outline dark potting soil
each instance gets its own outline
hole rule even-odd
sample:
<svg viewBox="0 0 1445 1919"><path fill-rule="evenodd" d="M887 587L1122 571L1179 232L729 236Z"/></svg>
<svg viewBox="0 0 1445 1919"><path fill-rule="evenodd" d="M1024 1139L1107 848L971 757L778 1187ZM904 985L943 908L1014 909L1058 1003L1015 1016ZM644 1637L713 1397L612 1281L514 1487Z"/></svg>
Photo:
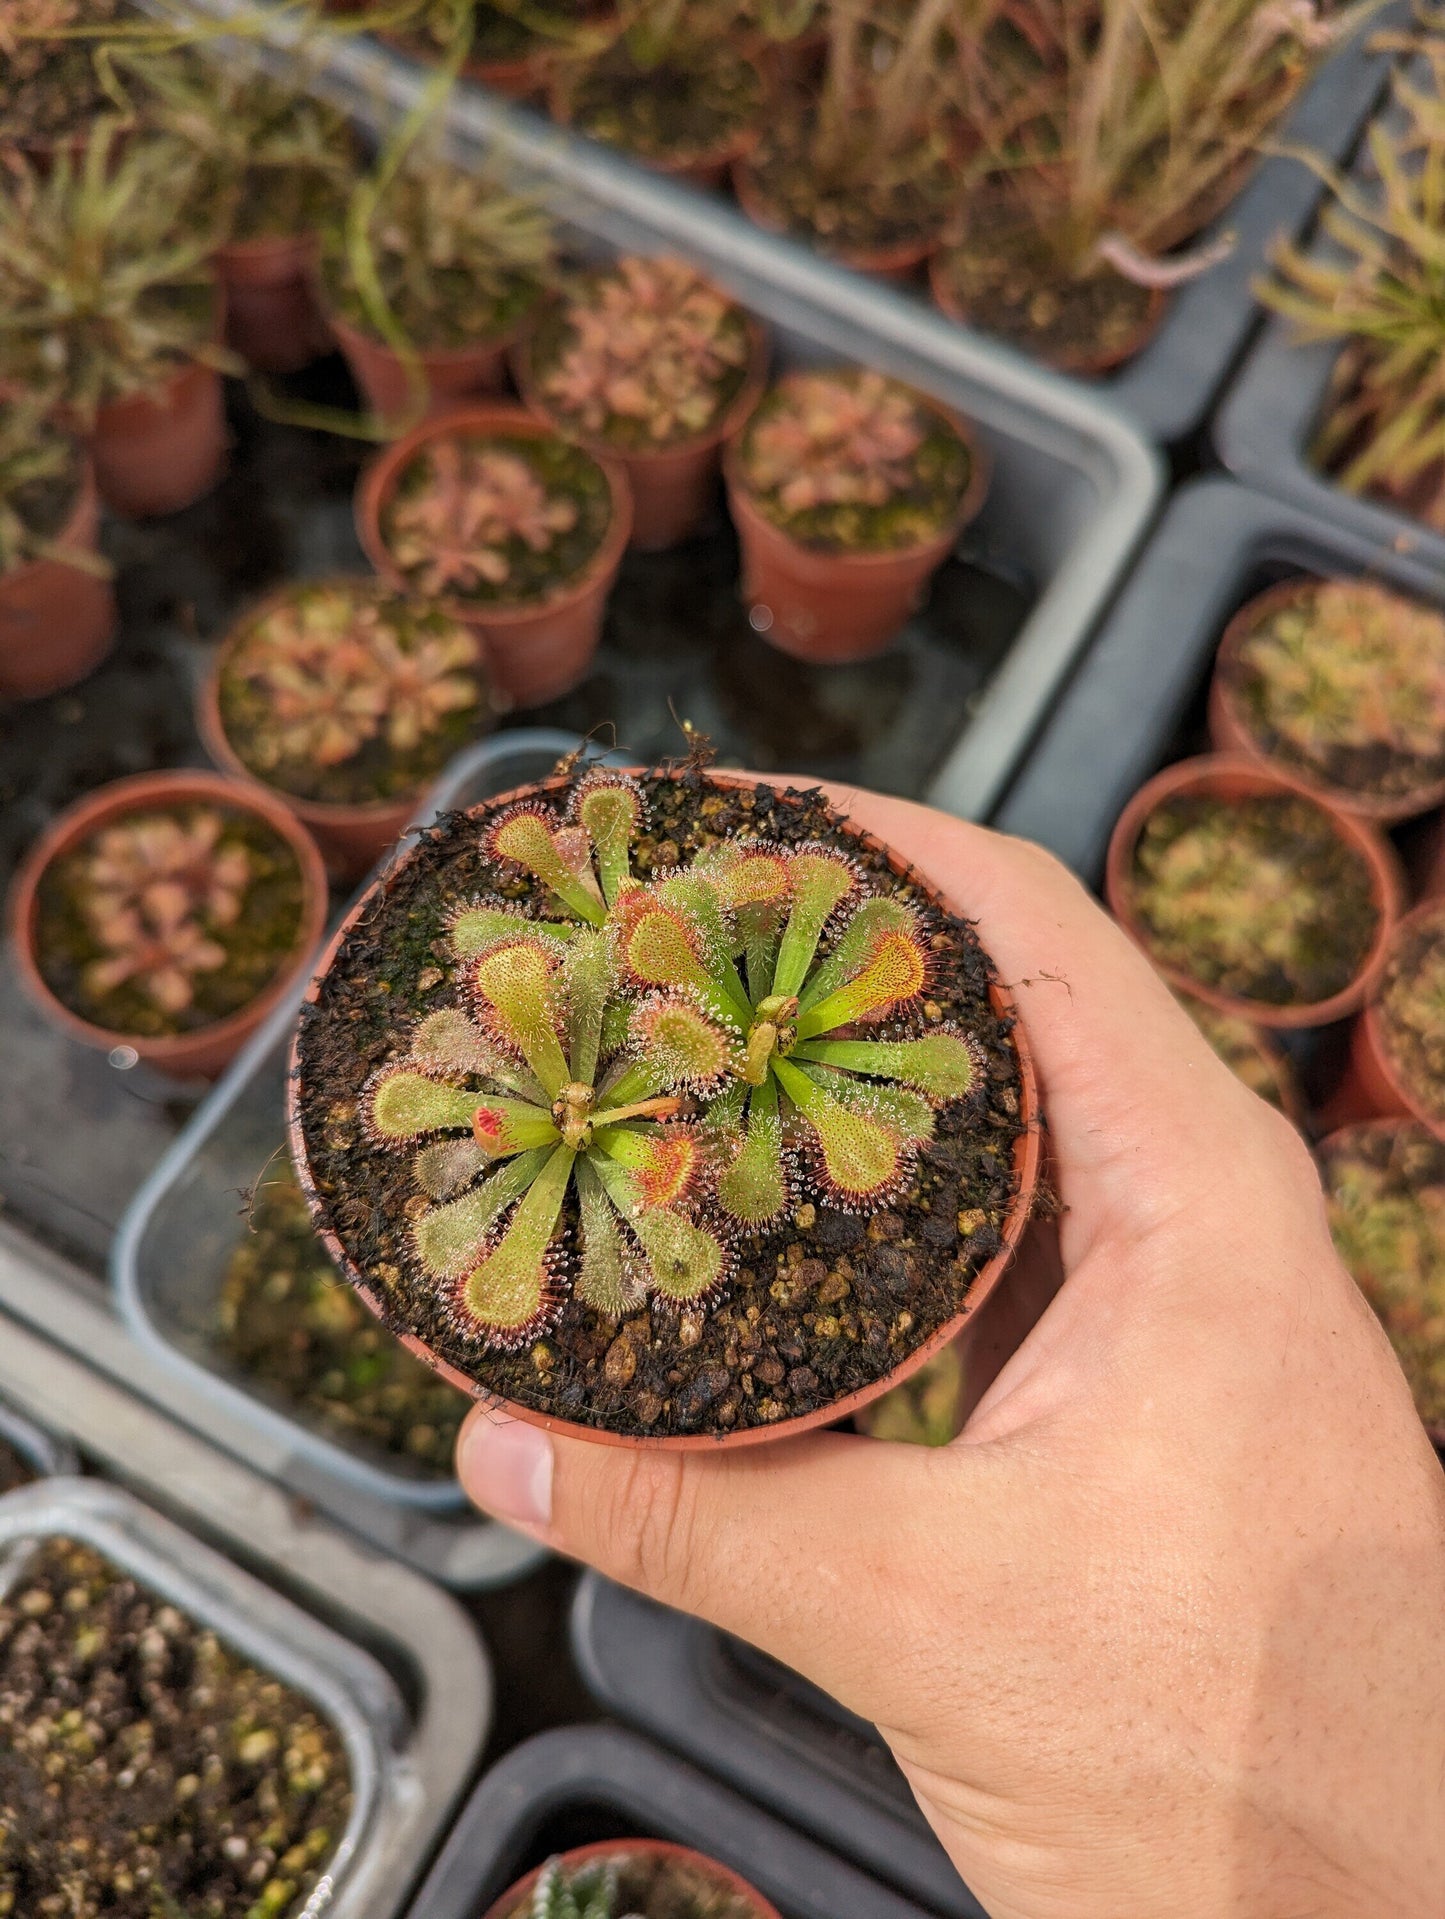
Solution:
<svg viewBox="0 0 1445 1919"><path fill-rule="evenodd" d="M971 324L1066 370L1102 369L1132 357L1150 338L1157 296L1107 268L1078 277L1069 277L1056 257L1032 240L1031 231L1000 224L994 208L981 210L964 243L941 254L934 266Z"/></svg>
<svg viewBox="0 0 1445 1919"><path fill-rule="evenodd" d="M781 482L763 488L754 483L749 453L755 433L786 407L789 389L786 380L767 393L749 420L737 445L737 471L751 499L765 517L801 545L824 552L899 552L933 539L954 520L974 472L974 453L953 425L921 397L916 399L918 419L925 436L910 461L909 483L879 504L828 501L802 508L784 505L781 488L796 476L790 471Z"/></svg>
<svg viewBox="0 0 1445 1919"><path fill-rule="evenodd" d="M86 860L94 846L95 835L49 866L39 882L35 956L43 979L61 1002L80 1016L116 1034L154 1037L195 1031L243 1009L265 989L294 948L304 903L304 881L295 855L281 836L254 814L237 811L228 816L215 851L239 847L249 856L251 874L235 922L218 927L202 916L205 934L226 949L224 965L194 974L194 997L189 1005L176 1014L166 1013L132 980L98 993L85 981L86 969L111 951L98 938L85 908ZM208 805L141 808L134 817L174 816L185 823L219 809Z"/></svg>
<svg viewBox="0 0 1445 1919"><path fill-rule="evenodd" d="M648 159L680 164L707 159L741 141L763 109L762 85L756 67L718 43L676 50L650 69L637 66L625 42L620 40L564 90L569 118L580 132Z"/></svg>
<svg viewBox="0 0 1445 1919"><path fill-rule="evenodd" d="M915 163L894 157L883 161L862 146L835 170L820 161L815 116L796 112L774 117L746 162L756 196L771 217L790 234L823 250L866 253L915 244L931 246L940 235L957 192L957 172L946 156L920 145Z"/></svg>
<svg viewBox="0 0 1445 1919"><path fill-rule="evenodd" d="M612 413L594 433L583 427L575 409L567 409L551 392L544 395L549 413L573 425L581 438L604 442L621 453L659 452L683 445L708 433L732 406L749 374L751 359L748 318L742 308L732 307L722 322L718 334L720 345L737 353L737 363L726 366L708 387L695 386L688 392L708 401L708 411L699 424L681 426L672 435L654 436L649 418ZM527 342L533 383L542 392L547 379L577 341L576 310L589 308L596 301L598 289L606 282L621 282L616 271L590 275L565 301L548 307Z"/></svg>
<svg viewBox="0 0 1445 1919"><path fill-rule="evenodd" d="M233 1251L223 1277L219 1306L219 1342L229 1359L269 1395L298 1410L332 1437L425 1468L429 1476L449 1477L456 1435L470 1402L409 1354L376 1320L341 1276L314 1232L306 1202L285 1155L272 1163L256 1191L248 1219L249 1230Z"/></svg>
<svg viewBox="0 0 1445 1919"><path fill-rule="evenodd" d="M583 1424L641 1433L726 1432L804 1414L878 1380L959 1310L976 1273L996 1252L1016 1188L1012 1149L1021 1130L1018 1064L1008 1031L987 1000L993 970L969 923L936 905L916 880L894 881L885 849L845 833L819 795L710 786L693 773L644 779L652 825L633 855L640 878L688 860L706 844L741 836L842 845L857 859L875 890L893 890L918 908L927 927L934 968L921 1016L923 1026L950 1020L979 1039L987 1066L976 1095L943 1107L906 1187L868 1219L805 1199L784 1227L738 1236L736 1272L712 1308L651 1304L618 1323L567 1297L553 1326L519 1352L480 1355L452 1329L435 1287L411 1262L408 1228L415 1193L409 1156L379 1153L362 1136L357 1100L374 1069L405 1052L414 1017L454 1002L449 949L443 936L448 906L481 893L542 906L543 890L490 862L468 815L447 815L388 883L383 897L340 951L301 1027L302 1119L312 1179L328 1220L398 1330L415 1332L486 1391Z"/></svg>
<svg viewBox="0 0 1445 1919"><path fill-rule="evenodd" d="M468 589L448 589L452 598L482 605L515 606L543 603L569 586L585 570L601 546L613 517L612 491L605 471L589 453L559 438L479 433L454 435L461 445L479 451L495 451L519 458L530 467L550 497L563 496L577 506L576 524L552 538L540 553L518 535L510 534L501 545L508 565L507 577L498 584L481 579ZM431 452L420 448L398 477L397 488L381 515L382 537L390 546L398 502L424 495L434 483Z"/></svg>
<svg viewBox="0 0 1445 1919"><path fill-rule="evenodd" d="M323 765L314 754L291 753L275 761L265 745L275 737L274 706L263 687L246 677L247 649L243 642L228 658L219 686L219 709L225 737L240 760L264 782L296 798L326 804L359 805L421 793L456 753L482 733L489 722L486 689L479 671L474 677L475 697L468 705L440 715L412 748L391 745L383 714L371 736L360 739L354 751L338 762ZM386 612L387 628L404 654L428 634L450 634L465 630L435 609L413 602L391 601ZM370 603L358 596L358 607Z"/></svg>
<svg viewBox="0 0 1445 1919"><path fill-rule="evenodd" d="M1445 904L1441 906L1394 939L1378 996L1377 1016L1382 1040L1400 1077L1424 1111L1445 1121Z"/></svg>
<svg viewBox="0 0 1445 1919"><path fill-rule="evenodd" d="M703 1867L668 1859L648 1861L627 1857L623 1844L618 1844L618 1897L608 1911L634 1919L757 1919L759 1909L755 1903L739 1895ZM531 1894L504 1908L504 1919L530 1919L534 1909Z"/></svg>
<svg viewBox="0 0 1445 1919"><path fill-rule="evenodd" d="M299 1694L242 1660L215 1637L81 1543L55 1538L41 1544L0 1602L0 1916L25 1919L291 1919L317 1881L342 1836L352 1800L348 1768L338 1735Z"/></svg>
<svg viewBox="0 0 1445 1919"><path fill-rule="evenodd" d="M1304 798L1263 796L1231 801L1181 793L1155 807L1138 838L1130 881L1133 904L1153 957L1209 987L1269 1005L1307 1005L1327 1000L1346 988L1359 972L1377 932L1380 912L1367 859L1341 837L1328 814Z"/></svg>
<svg viewBox="0 0 1445 1919"><path fill-rule="evenodd" d="M0 143L44 142L87 130L94 116L111 104L98 79L92 45L84 41L32 41L22 41L0 66ZM66 24L104 25L131 15L129 0L87 0Z"/></svg>
<svg viewBox="0 0 1445 1919"><path fill-rule="evenodd" d="M0 1496L30 1482L34 1477L33 1471L17 1449L0 1437Z"/></svg>
<svg viewBox="0 0 1445 1919"><path fill-rule="evenodd" d="M486 292L477 274L462 266L416 268L425 253L423 238L386 219L385 206L372 234L373 263L389 308L414 349L424 352L447 351L505 341L518 333L543 296L543 283L531 274L488 266ZM375 320L356 289L347 255L344 231L333 222L324 231L321 273L327 302L333 313L379 344Z"/></svg>

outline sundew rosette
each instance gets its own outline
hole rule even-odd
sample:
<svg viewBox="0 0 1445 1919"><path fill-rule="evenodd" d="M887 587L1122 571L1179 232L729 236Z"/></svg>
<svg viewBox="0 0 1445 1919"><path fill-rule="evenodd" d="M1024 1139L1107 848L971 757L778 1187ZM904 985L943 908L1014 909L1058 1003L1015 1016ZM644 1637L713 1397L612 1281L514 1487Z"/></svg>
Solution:
<svg viewBox="0 0 1445 1919"><path fill-rule="evenodd" d="M564 776L472 814L447 816L357 905L314 984L297 1038L291 1112L293 1150L319 1226L344 1269L388 1322L455 1381L528 1414L598 1434L696 1443L697 1435L756 1437L837 1416L939 1347L993 1283L1022 1226L1037 1159L1031 1075L1011 1006L974 934L884 848L853 829L817 795L691 774Z"/></svg>

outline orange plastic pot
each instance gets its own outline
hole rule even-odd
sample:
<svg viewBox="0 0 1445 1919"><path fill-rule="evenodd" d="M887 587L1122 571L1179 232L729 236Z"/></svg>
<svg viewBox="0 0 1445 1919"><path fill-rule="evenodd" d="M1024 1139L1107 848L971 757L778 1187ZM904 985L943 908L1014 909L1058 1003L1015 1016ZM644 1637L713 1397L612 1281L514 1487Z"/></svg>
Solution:
<svg viewBox="0 0 1445 1919"><path fill-rule="evenodd" d="M1266 619L1314 590L1319 583L1312 579L1293 579L1273 586L1248 601L1229 622L1219 644L1208 695L1208 724L1211 743L1217 752L1241 754L1277 768L1341 810L1387 825L1423 814L1445 803L1445 776L1406 795L1380 796L1333 785L1309 771L1272 756L1252 732L1239 692L1239 650Z"/></svg>
<svg viewBox="0 0 1445 1919"><path fill-rule="evenodd" d="M0 576L0 697L37 698L74 684L91 672L110 651L118 621L111 579L68 564L60 558L46 557L28 561ZM89 461L85 465L71 512L54 545L89 555L98 552L99 502Z"/></svg>
<svg viewBox="0 0 1445 1919"><path fill-rule="evenodd" d="M521 329L514 329L500 339L474 342L462 347L419 351L417 356L427 389L425 418L434 418L466 399L501 393L506 385L508 350ZM329 326L369 407L384 422L405 422L415 404L406 365L393 349L332 311L329 315Z"/></svg>
<svg viewBox="0 0 1445 1919"><path fill-rule="evenodd" d="M195 723L208 756L223 773L274 796L301 822L323 854L329 871L336 880L348 884L360 878L402 835L418 815L427 782L411 793L371 802L350 804L309 800L273 785L251 769L236 752L225 730L219 693L226 670L238 647L256 623L292 597L292 588L282 588L253 607L233 626L212 659L195 695ZM355 593L357 580L338 581ZM384 596L378 583L376 597Z"/></svg>
<svg viewBox="0 0 1445 1919"><path fill-rule="evenodd" d="M1404 909L1404 877L1393 849L1368 823L1335 807L1309 787L1265 764L1238 756L1206 755L1176 763L1147 781L1128 802L1115 825L1106 860L1105 893L1115 919L1173 988L1264 1028L1284 1030L1326 1025L1355 1013L1377 986L1385 965L1390 939ZM1368 952L1350 984L1324 1001L1301 1005L1276 1005L1230 994L1156 959L1134 904L1131 879L1136 846L1147 818L1162 802L1184 794L1227 801L1261 797L1304 798L1328 816L1340 838L1367 861L1379 920Z"/></svg>
<svg viewBox="0 0 1445 1919"><path fill-rule="evenodd" d="M1002 1249L978 1271L959 1310L881 1378L824 1406L768 1425L715 1434L638 1435L617 1433L549 1415L491 1393L412 1333L395 1334L409 1351L455 1388L509 1417L574 1438L605 1445L677 1452L711 1451L767 1444L842 1422L912 1376L934 1356L972 1330L974 1320L1000 1285L1029 1223L1040 1174L1043 1144L1038 1089L1031 1050L1010 989L997 981L989 989L994 1013L1010 1021L1020 1078L1019 1111L1022 1129L1013 1148L1015 1197L1001 1232ZM378 1318L386 1319L383 1301L325 1219L321 1199L310 1173L302 1116L302 1080L299 1026L288 1059L287 1126L292 1162L311 1209L316 1233L339 1269ZM375 912L384 890L417 854L412 849L357 900L322 954L305 997L307 1007L316 1005L329 968L346 939ZM479 821L518 802L565 793L569 782L554 777L495 797L469 812ZM922 884L908 862L870 834L844 820L843 829L856 844L883 852L894 872L919 888ZM719 785L752 785L744 776L709 770L708 780Z"/></svg>
<svg viewBox="0 0 1445 1919"><path fill-rule="evenodd" d="M1106 375L1132 360L1149 344L1163 322L1168 306L1168 293L1164 288L1150 288L1148 302L1133 330L1108 348L1080 348L1048 356L1048 363L1053 369L1085 378ZM930 294L939 311L959 325L973 327L978 324L973 314L960 298L948 272L949 249L939 247L932 252L928 273ZM1025 351L1027 342L1016 342Z"/></svg>
<svg viewBox="0 0 1445 1919"><path fill-rule="evenodd" d="M940 243L940 234L933 232L874 246L841 245L816 235L813 243L827 258L872 278L891 284L906 285L913 283L921 267L932 257ZM732 189L742 210L754 224L768 231L800 238L799 231L791 226L770 200L749 154L735 161L731 170Z"/></svg>
<svg viewBox="0 0 1445 1919"><path fill-rule="evenodd" d="M983 504L990 480L990 463L971 432L958 419L945 415L968 447L972 461L967 489L950 523L930 540L895 552L830 551L804 546L766 517L755 504L740 474L739 436L728 444L723 459L729 509L741 541L742 591L753 624L767 642L791 656L815 664L839 664L871 658L888 650L911 614L923 603L932 577Z"/></svg>
<svg viewBox="0 0 1445 1919"><path fill-rule="evenodd" d="M291 812L263 788L246 789L210 771L180 770L140 774L111 782L81 799L56 818L31 846L12 883L8 904L11 947L23 986L48 1019L82 1044L107 1051L124 1045L156 1069L179 1078L214 1078L303 976L324 929L328 905L326 875L319 851ZM295 942L268 985L248 1006L193 1032L161 1037L133 1035L100 1027L72 1011L51 990L40 973L35 953L39 885L46 869L104 827L134 812L196 802L256 814L293 850L303 878L303 904Z"/></svg>
<svg viewBox="0 0 1445 1919"><path fill-rule="evenodd" d="M611 489L612 516L600 548L580 574L540 603L481 604L460 599L440 601L443 611L481 635L487 672L498 695L515 706L532 707L562 696L585 677L599 643L606 604L630 536L633 508L626 475L614 461L598 460ZM403 594L412 589L387 548L382 529L385 511L408 464L431 441L452 435L550 437L548 425L520 406L498 405L461 406L420 425L385 449L361 475L356 498L356 522L362 547L378 572Z"/></svg>
<svg viewBox="0 0 1445 1919"><path fill-rule="evenodd" d="M173 514L203 498L220 479L228 452L221 377L214 369L197 361L186 361L155 392L129 395L100 407L90 437L90 448L101 498L116 513L133 519Z"/></svg>
<svg viewBox="0 0 1445 1919"><path fill-rule="evenodd" d="M212 263L227 300L227 343L255 369L267 373L289 373L302 368L331 349L331 336L313 292L318 245L314 232L234 241L218 250Z"/></svg>
<svg viewBox="0 0 1445 1919"><path fill-rule="evenodd" d="M669 1861L705 1872L716 1884L718 1892L749 1903L751 1919L781 1919L775 1907L735 1872L689 1847L651 1839L629 1839L591 1843L560 1854L562 1865L570 1870L623 1856L649 1861ZM544 1868L540 1866L518 1881L486 1910L480 1919L508 1919L513 1913L531 1914L530 1898Z"/></svg>
<svg viewBox="0 0 1445 1919"><path fill-rule="evenodd" d="M1341 1080L1332 1096L1326 1112L1337 1125L1379 1117L1411 1118L1445 1141L1445 1111L1433 1110L1422 1100L1399 1065L1391 1039L1389 1020L1382 1003L1377 997L1368 1004L1352 1026L1349 1054ZM1399 921L1390 941L1385 963L1424 930L1445 941L1445 902L1437 899L1421 903Z"/></svg>
<svg viewBox="0 0 1445 1919"><path fill-rule="evenodd" d="M530 342L524 339L513 358L518 382L527 406L564 438L573 439L599 457L619 464L626 473L633 502L632 549L643 552L666 551L694 534L705 521L715 501L723 443L738 431L755 408L767 377L768 342L762 327L749 318L750 351L747 372L738 393L723 415L704 433L682 443L640 452L622 451L604 439L580 434L575 425L552 411L532 376Z"/></svg>

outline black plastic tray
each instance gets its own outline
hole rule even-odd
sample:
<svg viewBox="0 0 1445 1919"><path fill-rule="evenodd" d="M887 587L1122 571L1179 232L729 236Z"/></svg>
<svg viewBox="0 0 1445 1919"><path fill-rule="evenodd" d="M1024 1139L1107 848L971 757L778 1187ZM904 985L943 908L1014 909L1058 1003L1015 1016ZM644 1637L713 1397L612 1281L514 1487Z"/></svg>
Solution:
<svg viewBox="0 0 1445 1919"><path fill-rule="evenodd" d="M588 1573L579 1586L572 1612L572 1654L589 1689L604 1708L644 1730L947 1919L981 1919L983 1910L964 1885L916 1805L910 1789L875 1729L788 1668L714 1628Z"/></svg>
<svg viewBox="0 0 1445 1919"><path fill-rule="evenodd" d="M481 1919L489 1904L552 1853L595 1841L648 1837L692 1846L738 1871L776 1905L783 1919L923 1919L920 1909L636 1735L602 1724L552 1730L515 1749L481 1780L413 1907L409 1919Z"/></svg>
<svg viewBox="0 0 1445 1919"><path fill-rule="evenodd" d="M1135 790L1166 761L1202 747L1204 701L1217 644L1232 613L1253 594L1292 574L1364 575L1436 604L1445 605L1445 577L1417 551L1400 551L1390 531L1350 525L1216 476L1177 492L1096 641L994 818L995 825L1046 845L1091 884L1099 884L1114 820Z"/></svg>

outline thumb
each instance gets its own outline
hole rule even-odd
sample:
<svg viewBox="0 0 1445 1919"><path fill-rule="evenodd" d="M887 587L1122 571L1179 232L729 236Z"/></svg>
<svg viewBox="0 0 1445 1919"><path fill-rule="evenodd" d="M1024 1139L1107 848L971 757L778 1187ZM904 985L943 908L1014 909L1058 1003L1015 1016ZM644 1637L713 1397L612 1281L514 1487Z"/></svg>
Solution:
<svg viewBox="0 0 1445 1919"><path fill-rule="evenodd" d="M458 1446L458 1472L469 1498L489 1513L623 1584L749 1641L809 1677L864 1717L897 1716L909 1675L889 1655L927 1633L940 1521L958 1523L960 1496L970 1509L958 1533L980 1542L979 1579L989 1576L981 1542L998 1542L1008 1507L995 1473L962 1448L930 1449L831 1431L734 1451L688 1452L597 1444L559 1435L479 1406L468 1418Z"/></svg>

